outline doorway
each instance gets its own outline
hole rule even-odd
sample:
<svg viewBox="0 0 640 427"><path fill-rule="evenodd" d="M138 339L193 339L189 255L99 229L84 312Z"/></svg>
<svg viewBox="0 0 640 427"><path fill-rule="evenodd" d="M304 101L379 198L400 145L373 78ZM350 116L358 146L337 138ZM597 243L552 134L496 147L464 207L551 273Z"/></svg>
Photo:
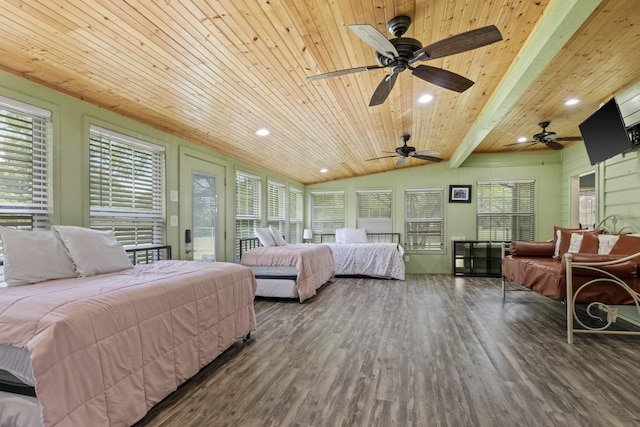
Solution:
<svg viewBox="0 0 640 427"><path fill-rule="evenodd" d="M180 192L182 196L180 200L180 227L183 238L181 246L181 253L184 259L199 261L222 261L226 260L224 228L225 170L224 166L183 153L181 157L180 170Z"/></svg>

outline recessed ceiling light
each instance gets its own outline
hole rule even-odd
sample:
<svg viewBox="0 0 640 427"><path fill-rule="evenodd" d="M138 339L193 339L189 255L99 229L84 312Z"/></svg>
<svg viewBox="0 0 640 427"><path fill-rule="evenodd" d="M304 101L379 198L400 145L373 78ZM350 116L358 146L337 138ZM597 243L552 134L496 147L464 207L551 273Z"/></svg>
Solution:
<svg viewBox="0 0 640 427"><path fill-rule="evenodd" d="M324 168L320 169L320 172L323 173L327 173L328 171L328 169L327 168Z"/></svg>
<svg viewBox="0 0 640 427"><path fill-rule="evenodd" d="M259 136L265 136L270 134L270 131L266 129L263 128L258 130L254 133Z"/></svg>
<svg viewBox="0 0 640 427"><path fill-rule="evenodd" d="M573 99L568 99L564 104L568 106L575 105L580 102L580 100L575 98L571 98Z"/></svg>
<svg viewBox="0 0 640 427"><path fill-rule="evenodd" d="M433 96L429 94L425 94L425 95L420 96L418 100L418 103L425 104L423 103L428 103L432 101L434 97Z"/></svg>
<svg viewBox="0 0 640 427"><path fill-rule="evenodd" d="M517 141L523 143L521 142L525 142L529 139L527 137L521 136L523 137L519 137L517 140Z"/></svg>

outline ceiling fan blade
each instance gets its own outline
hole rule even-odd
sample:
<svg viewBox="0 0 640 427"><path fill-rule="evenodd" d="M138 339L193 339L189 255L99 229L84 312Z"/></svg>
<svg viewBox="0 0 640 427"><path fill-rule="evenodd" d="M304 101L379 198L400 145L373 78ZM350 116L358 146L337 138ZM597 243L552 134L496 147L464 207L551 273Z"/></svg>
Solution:
<svg viewBox="0 0 640 427"><path fill-rule="evenodd" d="M370 101L369 106L374 106L382 104L386 100L396 81L398 74L394 73L384 77L376 89Z"/></svg>
<svg viewBox="0 0 640 427"><path fill-rule="evenodd" d="M502 40L502 35L495 25L488 26L472 30L452 36L426 46L416 51L412 60L414 62L418 60L428 60L447 56L471 50L497 42Z"/></svg>
<svg viewBox="0 0 640 427"><path fill-rule="evenodd" d="M461 93L470 88L475 83L465 77L447 70L424 65L420 65L413 69L412 73L421 79L441 87Z"/></svg>
<svg viewBox="0 0 640 427"><path fill-rule="evenodd" d="M379 31L374 27L368 24L357 24L355 25L349 25L349 28L363 41L382 55L390 59L394 59L399 56L399 54L393 44Z"/></svg>
<svg viewBox="0 0 640 427"><path fill-rule="evenodd" d="M556 141L581 141L584 139L581 137L576 136L574 137L560 137L553 139Z"/></svg>
<svg viewBox="0 0 640 427"><path fill-rule="evenodd" d="M395 167L399 167L403 165L405 162L407 158L406 156L401 156L399 160L396 162Z"/></svg>
<svg viewBox="0 0 640 427"><path fill-rule="evenodd" d="M503 145L506 146L513 146L527 144L533 145L534 144L539 142L537 141L527 141L523 142L517 142Z"/></svg>
<svg viewBox="0 0 640 427"><path fill-rule="evenodd" d="M563 148L564 148L564 146L554 141L547 141L545 142L544 142L547 146L555 150L559 150Z"/></svg>
<svg viewBox="0 0 640 427"><path fill-rule="evenodd" d="M423 150L419 151L415 151L412 155L414 156L418 155L429 156L436 156L441 154L441 153L435 150Z"/></svg>
<svg viewBox="0 0 640 427"><path fill-rule="evenodd" d="M307 80L312 81L326 78L339 76L354 73L375 69L386 68L382 66L373 65L369 65L371 66L366 66L347 69L335 71L317 75L307 77Z"/></svg>
<svg viewBox="0 0 640 427"><path fill-rule="evenodd" d="M395 154L397 155L393 155L378 157L364 160L366 161L377 160L387 158L396 157L399 155Z"/></svg>
<svg viewBox="0 0 640 427"><path fill-rule="evenodd" d="M443 160L441 158L428 155L414 154L416 153L412 154L412 157L417 158L423 160L435 162L439 162Z"/></svg>

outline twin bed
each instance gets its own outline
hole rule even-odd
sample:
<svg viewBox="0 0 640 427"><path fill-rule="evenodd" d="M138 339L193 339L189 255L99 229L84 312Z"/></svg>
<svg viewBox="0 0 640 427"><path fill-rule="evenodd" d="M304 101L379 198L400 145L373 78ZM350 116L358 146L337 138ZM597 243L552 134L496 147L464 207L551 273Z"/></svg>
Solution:
<svg viewBox="0 0 640 427"><path fill-rule="evenodd" d="M22 232L21 238L39 236L27 246L4 229L2 233L6 279L9 286L0 289L0 381L3 385L0 395L0 426L106 425L131 425L138 421L156 404L238 340L249 336L256 326L253 302L257 284L250 269L237 264L162 260L150 264L126 265L122 248L117 246L96 248L105 256L94 258L104 264L114 264L114 258L105 254L121 251L118 262L126 268L93 274L92 268L101 267L83 262L82 255L91 255L90 240L107 236L82 230L90 238L74 247L56 241L49 232ZM31 261L48 264L39 258L47 249L59 249L76 263L73 274L51 265L48 274L67 277L23 283L32 273L24 271L16 275L16 255L24 255L25 247L30 250ZM108 239L112 245L115 240L111 234ZM38 274L48 269L43 265Z"/></svg>
<svg viewBox="0 0 640 427"><path fill-rule="evenodd" d="M367 276L380 278L405 280L405 269L399 233L377 233L367 234L362 230L351 233L352 229L348 229L346 242L340 234L320 234L321 243L289 244L285 242L280 244L271 244L260 237L239 239L241 264L248 266L253 270L258 284L256 296L286 298L297 298L302 302L316 294L316 290L335 276ZM309 281L309 271L314 272L314 277ZM313 264L313 268L305 268L305 264ZM350 232L354 238L350 238Z"/></svg>

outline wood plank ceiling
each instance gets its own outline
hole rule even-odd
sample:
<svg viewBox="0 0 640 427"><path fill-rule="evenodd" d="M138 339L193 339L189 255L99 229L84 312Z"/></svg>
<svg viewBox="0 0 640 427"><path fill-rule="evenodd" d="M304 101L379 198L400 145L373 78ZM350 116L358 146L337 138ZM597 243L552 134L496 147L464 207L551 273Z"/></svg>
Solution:
<svg viewBox="0 0 640 427"><path fill-rule="evenodd" d="M522 135L529 137L540 131L537 122L551 120L550 129L562 136L579 136L578 124L609 97L639 80L640 11L635 2L614 0L299 0L5 0L0 7L0 68L207 147L308 184L393 170L396 159L365 161L401 146L400 135L411 134L410 144L421 150L436 150L456 167L472 152L489 153L518 150L522 146L506 146ZM431 66L448 69L476 82L463 94L447 90L413 77L410 72L402 73L385 104L369 108L369 99L388 69L373 70L310 82L306 77L337 70L376 64L374 50L348 29L349 24L371 24L389 38L385 23L397 15L407 15L413 20L405 36L414 38L426 45L462 32L493 24L502 32L502 42L428 62ZM410 158L403 167L429 167L429 162ZM417 100L423 93L435 96L431 103L418 105ZM582 101L570 109L562 104L570 96ZM254 134L263 126L272 132L265 138ZM565 24L559 11L570 3ZM550 149L542 144L535 144L527 150ZM534 59L525 67L527 57Z"/></svg>

